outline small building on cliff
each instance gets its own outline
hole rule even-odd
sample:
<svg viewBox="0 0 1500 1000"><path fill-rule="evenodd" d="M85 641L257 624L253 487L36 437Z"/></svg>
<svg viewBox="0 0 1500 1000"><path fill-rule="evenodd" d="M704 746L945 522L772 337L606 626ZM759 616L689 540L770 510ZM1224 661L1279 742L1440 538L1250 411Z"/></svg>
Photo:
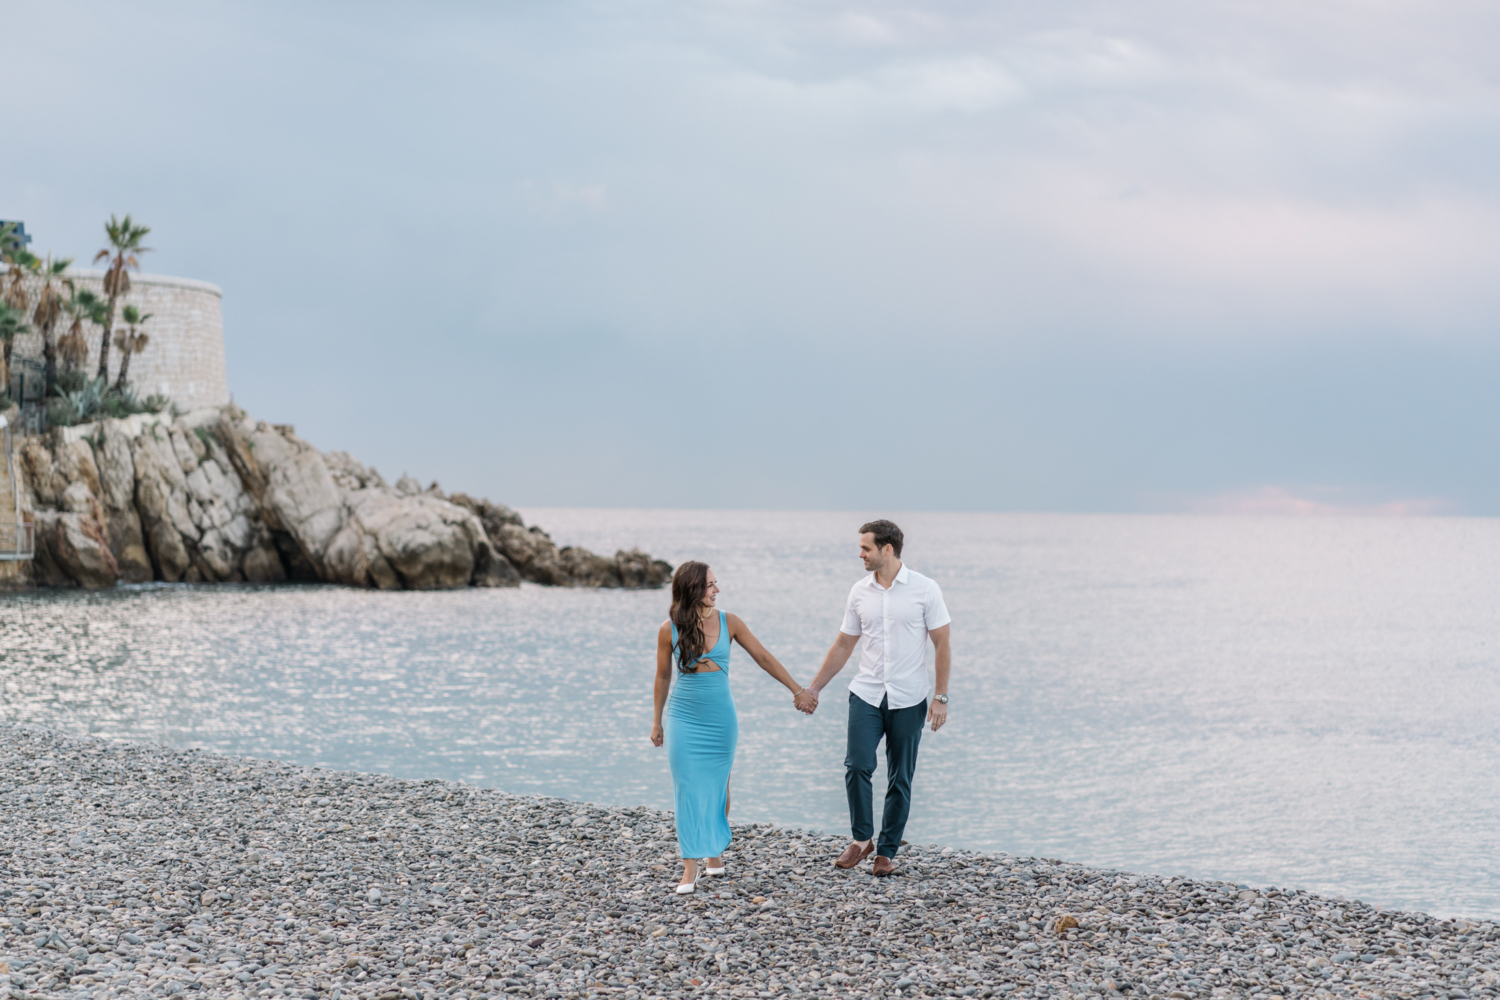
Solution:
<svg viewBox="0 0 1500 1000"><path fill-rule="evenodd" d="M183 411L226 404L229 400L221 308L222 291L217 285L192 279L148 274L131 274L131 293L122 300L152 317L140 328L150 336L146 350L131 359L129 378L139 396L165 394ZM35 329L15 339L13 380L26 374L34 378L43 357L42 336ZM78 268L65 273L79 287L103 296L103 270ZM100 328L86 324L89 357L82 369L91 376L97 368ZM40 278L28 277L26 286L34 306L41 286ZM111 345L111 380L118 369L119 349ZM71 320L65 313L54 332L55 337L65 333ZM117 315L116 330L124 328Z"/></svg>

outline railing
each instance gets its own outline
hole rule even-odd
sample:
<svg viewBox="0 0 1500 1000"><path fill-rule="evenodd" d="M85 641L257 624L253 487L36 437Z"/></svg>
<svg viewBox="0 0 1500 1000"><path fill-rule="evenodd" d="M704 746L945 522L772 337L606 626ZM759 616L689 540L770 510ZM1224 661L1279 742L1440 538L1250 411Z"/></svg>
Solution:
<svg viewBox="0 0 1500 1000"><path fill-rule="evenodd" d="M37 403L25 403L19 406L19 412L15 422L15 433L19 435L34 435L41 434L48 430L50 426L44 405Z"/></svg>
<svg viewBox="0 0 1500 1000"><path fill-rule="evenodd" d="M11 381L9 387L11 398L19 406L19 413L12 425L16 434L24 435L44 433L49 427L45 407L46 401L44 389L45 379L45 366L41 361L31 358L13 357L11 364Z"/></svg>
<svg viewBox="0 0 1500 1000"><path fill-rule="evenodd" d="M0 562L33 559L35 554L35 544L34 525L30 523L21 524L0 524Z"/></svg>

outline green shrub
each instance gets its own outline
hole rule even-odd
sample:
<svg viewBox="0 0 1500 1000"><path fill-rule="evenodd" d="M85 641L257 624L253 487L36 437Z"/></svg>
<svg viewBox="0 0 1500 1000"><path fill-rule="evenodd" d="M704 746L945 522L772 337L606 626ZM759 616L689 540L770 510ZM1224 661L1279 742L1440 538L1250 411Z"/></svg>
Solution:
<svg viewBox="0 0 1500 1000"><path fill-rule="evenodd" d="M77 405L67 396L49 398L46 403L47 422L53 426L72 426L83 422Z"/></svg>
<svg viewBox="0 0 1500 1000"><path fill-rule="evenodd" d="M90 380L84 372L80 370L59 372L56 379L54 393L61 396L80 391L85 387Z"/></svg>
<svg viewBox="0 0 1500 1000"><path fill-rule="evenodd" d="M121 418L140 413L160 413L171 404L165 396L157 394L140 401L131 388L111 389L104 378L88 380L84 379L74 387L61 392L47 401L47 419L54 426L72 426L106 418ZM63 378L58 381L58 390L64 390Z"/></svg>

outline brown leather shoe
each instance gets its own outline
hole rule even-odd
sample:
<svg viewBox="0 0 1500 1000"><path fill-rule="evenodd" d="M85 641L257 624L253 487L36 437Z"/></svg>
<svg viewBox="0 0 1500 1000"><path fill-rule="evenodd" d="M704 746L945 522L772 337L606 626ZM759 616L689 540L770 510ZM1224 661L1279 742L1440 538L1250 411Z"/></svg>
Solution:
<svg viewBox="0 0 1500 1000"><path fill-rule="evenodd" d="M882 856L877 856L873 864L873 875L880 877L888 876L894 874L896 870L893 859Z"/></svg>
<svg viewBox="0 0 1500 1000"><path fill-rule="evenodd" d="M861 847L858 843L851 843L834 862L835 867L841 869L852 869L862 862L874 849L873 841Z"/></svg>

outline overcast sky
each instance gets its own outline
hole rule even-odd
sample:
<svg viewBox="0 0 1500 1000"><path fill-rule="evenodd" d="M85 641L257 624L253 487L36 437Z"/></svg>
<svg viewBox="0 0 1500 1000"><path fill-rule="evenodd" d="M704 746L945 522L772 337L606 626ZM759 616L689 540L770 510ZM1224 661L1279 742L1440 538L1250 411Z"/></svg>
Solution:
<svg viewBox="0 0 1500 1000"><path fill-rule="evenodd" d="M1500 13L1495 3L1391 2L758 2L88 3L0 1L6 75L0 217L24 219L38 250L90 256L112 211L152 225L147 269L222 285L230 380L237 401L258 418L291 423L319 448L345 448L382 470L523 505L1115 511L1157 510L1356 511L1500 514Z"/></svg>

